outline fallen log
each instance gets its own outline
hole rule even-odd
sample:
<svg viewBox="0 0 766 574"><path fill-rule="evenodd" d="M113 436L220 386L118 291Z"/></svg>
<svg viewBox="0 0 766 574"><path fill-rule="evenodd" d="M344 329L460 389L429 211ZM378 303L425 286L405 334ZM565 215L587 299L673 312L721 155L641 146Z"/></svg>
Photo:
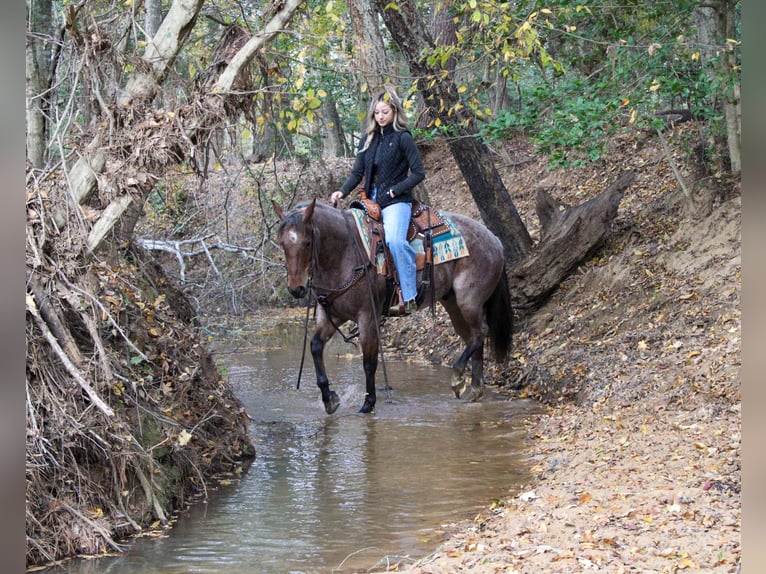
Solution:
<svg viewBox="0 0 766 574"><path fill-rule="evenodd" d="M509 283L513 307L520 309L530 309L539 307L569 274L596 249L600 247L615 217L624 192L634 181L636 172L630 171L620 177L599 195L578 206L571 207L558 203L546 190L539 190L536 198L537 214L541 224L540 242L525 258L509 271Z"/></svg>

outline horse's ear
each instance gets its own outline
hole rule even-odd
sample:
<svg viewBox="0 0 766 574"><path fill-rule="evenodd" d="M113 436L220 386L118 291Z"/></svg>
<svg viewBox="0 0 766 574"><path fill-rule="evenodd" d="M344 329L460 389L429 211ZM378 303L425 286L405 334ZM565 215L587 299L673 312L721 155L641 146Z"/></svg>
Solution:
<svg viewBox="0 0 766 574"><path fill-rule="evenodd" d="M274 209L280 220L284 220L284 213L281 207L276 201L272 199L272 204Z"/></svg>
<svg viewBox="0 0 766 574"><path fill-rule="evenodd" d="M313 201L307 206L304 212L303 216L303 220L304 224L309 222L312 218L317 199L318 198L314 197Z"/></svg>

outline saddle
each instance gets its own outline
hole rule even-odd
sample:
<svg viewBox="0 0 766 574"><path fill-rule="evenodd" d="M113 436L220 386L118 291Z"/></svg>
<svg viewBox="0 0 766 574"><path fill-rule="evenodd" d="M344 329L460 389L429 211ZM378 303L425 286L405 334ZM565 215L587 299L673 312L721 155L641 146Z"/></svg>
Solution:
<svg viewBox="0 0 766 574"><path fill-rule="evenodd" d="M450 232L450 228L437 212L428 205L413 199L411 216L407 233L407 241L411 242L418 237L423 241L424 253L416 253L416 267L418 271L422 270L433 262L433 238ZM379 254L383 253L385 257L385 275L393 280L395 266L389 250L386 244L380 205L368 198L363 197L352 202L348 208L361 209L365 215L364 221L371 241L370 257L372 262L375 263Z"/></svg>
<svg viewBox="0 0 766 574"><path fill-rule="evenodd" d="M421 273L417 289L416 302L420 305L423 301L433 278L433 238L451 232L449 227L435 209L414 199L407 234L407 241L411 242L417 238L421 239L423 246L423 253L416 252L416 270ZM398 299L399 308L403 309L403 301L393 258L386 243L380 205L370 199L362 192L362 198L353 201L348 208L362 210L364 214L363 222L370 241L370 258L372 265L379 269L379 273L386 276L389 286L389 294L386 298L392 301ZM381 270L377 263L382 253L384 263ZM434 302L432 296L431 307L434 313Z"/></svg>

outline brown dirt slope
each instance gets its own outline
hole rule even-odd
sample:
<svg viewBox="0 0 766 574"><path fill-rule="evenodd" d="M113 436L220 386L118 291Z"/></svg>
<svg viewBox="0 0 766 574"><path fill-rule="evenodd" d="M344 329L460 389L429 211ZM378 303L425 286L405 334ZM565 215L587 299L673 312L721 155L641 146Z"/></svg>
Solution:
<svg viewBox="0 0 766 574"><path fill-rule="evenodd" d="M394 570L414 574L457 572L674 572L678 571L733 572L739 569L741 510L740 486L741 448L740 369L741 206L738 187L684 162L685 153L673 152L684 183L697 200L690 204L660 146L650 141L618 140L608 161L588 168L549 170L524 141L510 142L496 153L505 183L533 238L537 233L533 195L541 186L567 205L577 205L597 194L628 169L636 169L637 179L624 196L605 247L573 273L537 312L517 315L513 360L509 366L489 368L488 378L512 396L536 397L548 406L547 412L528 422L529 458L536 479L525 488L465 523L444 525L445 541L433 554L418 560L384 558L372 571ZM387 344L403 353L449 364L460 351L445 316L438 313L426 335L418 333L415 321L387 326ZM446 148L425 149L428 200L437 207L477 216L476 208ZM693 133L680 129L668 136L674 149L681 150ZM417 313L429 325L428 310Z"/></svg>

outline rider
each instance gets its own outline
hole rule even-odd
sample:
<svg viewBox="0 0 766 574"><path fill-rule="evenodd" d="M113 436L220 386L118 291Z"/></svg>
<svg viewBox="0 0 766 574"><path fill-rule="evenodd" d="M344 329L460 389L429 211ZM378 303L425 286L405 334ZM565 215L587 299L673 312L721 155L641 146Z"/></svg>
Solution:
<svg viewBox="0 0 766 574"><path fill-rule="evenodd" d="M423 164L413 137L408 128L407 119L400 99L392 87L386 86L372 98L366 117L366 132L360 141L352 171L339 190L332 193L331 200L334 204L346 196L364 179L363 190L369 190L368 196L380 205L386 242L398 272L404 308L403 314L407 315L417 309L415 298L417 293L415 252L406 239L411 213L414 187L426 177ZM398 304L390 309L390 315L400 315Z"/></svg>

